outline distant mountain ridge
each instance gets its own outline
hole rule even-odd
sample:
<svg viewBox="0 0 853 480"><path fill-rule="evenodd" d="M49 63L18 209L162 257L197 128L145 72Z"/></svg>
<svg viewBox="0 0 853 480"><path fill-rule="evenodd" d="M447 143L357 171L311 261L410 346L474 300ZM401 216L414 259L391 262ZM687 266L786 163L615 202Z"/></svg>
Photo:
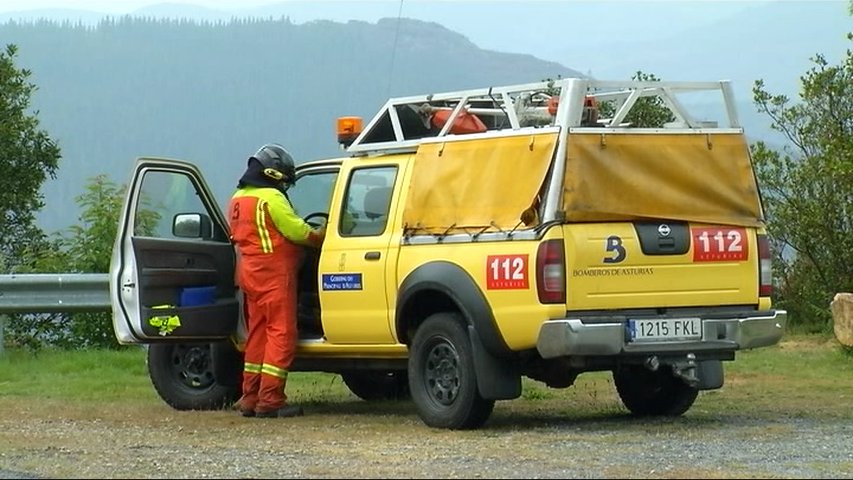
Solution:
<svg viewBox="0 0 853 480"><path fill-rule="evenodd" d="M389 97L536 81L547 78L582 76L579 72L529 55L499 53L480 49L463 36L434 23L405 19L386 19L375 22L313 22L297 25L285 20L237 20L221 23L110 17L93 26L72 23L10 22L0 25L0 38L19 47L18 66L30 69L38 89L33 99L43 128L59 143L63 155L57 180L46 183L44 190L47 207L38 218L45 230L54 231L76 224L79 213L74 203L88 179L103 172L119 184L127 182L133 160L140 155L188 159L200 165L218 198L225 199L245 166L245 160L261 143L276 141L285 144L299 161L340 155L334 132L335 118L342 115L359 115L368 120Z"/></svg>

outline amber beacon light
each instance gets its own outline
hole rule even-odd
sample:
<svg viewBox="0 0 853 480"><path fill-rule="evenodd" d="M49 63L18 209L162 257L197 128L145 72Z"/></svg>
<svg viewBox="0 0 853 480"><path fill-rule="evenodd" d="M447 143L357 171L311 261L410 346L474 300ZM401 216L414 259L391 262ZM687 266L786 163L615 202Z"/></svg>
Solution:
<svg viewBox="0 0 853 480"><path fill-rule="evenodd" d="M348 147L356 139L363 129L363 122L361 117L353 116L347 116L337 118L337 133L338 143L344 147Z"/></svg>

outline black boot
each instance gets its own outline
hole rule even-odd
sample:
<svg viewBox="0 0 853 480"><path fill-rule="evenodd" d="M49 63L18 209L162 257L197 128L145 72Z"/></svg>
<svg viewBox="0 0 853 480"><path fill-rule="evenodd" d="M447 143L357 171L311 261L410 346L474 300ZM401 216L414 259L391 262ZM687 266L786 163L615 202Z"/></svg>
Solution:
<svg viewBox="0 0 853 480"><path fill-rule="evenodd" d="M297 405L286 405L278 409L266 412L260 411L256 411L254 415L258 418L281 418L301 416L305 415L302 407Z"/></svg>

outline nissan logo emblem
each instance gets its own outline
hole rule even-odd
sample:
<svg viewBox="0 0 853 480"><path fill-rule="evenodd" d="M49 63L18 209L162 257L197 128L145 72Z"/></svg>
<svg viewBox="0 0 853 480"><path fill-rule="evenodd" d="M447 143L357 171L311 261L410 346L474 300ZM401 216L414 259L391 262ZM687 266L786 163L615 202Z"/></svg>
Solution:
<svg viewBox="0 0 853 480"><path fill-rule="evenodd" d="M671 228L666 224L660 224L658 228L658 232L661 237L668 237L671 232Z"/></svg>

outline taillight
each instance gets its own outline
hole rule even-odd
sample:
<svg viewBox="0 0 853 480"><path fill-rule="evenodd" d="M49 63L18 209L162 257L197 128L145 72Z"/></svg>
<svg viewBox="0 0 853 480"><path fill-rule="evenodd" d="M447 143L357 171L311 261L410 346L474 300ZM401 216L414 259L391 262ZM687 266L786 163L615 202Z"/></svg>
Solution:
<svg viewBox="0 0 853 480"><path fill-rule="evenodd" d="M566 298L565 263L564 244L562 239L551 239L543 242L539 245L536 258L536 268L537 290L539 301L544 304L553 303L565 304Z"/></svg>
<svg viewBox="0 0 853 480"><path fill-rule="evenodd" d="M768 297L772 295L773 288L772 285L772 261L770 245L767 235L759 234L757 235L759 266L759 296L764 297Z"/></svg>

